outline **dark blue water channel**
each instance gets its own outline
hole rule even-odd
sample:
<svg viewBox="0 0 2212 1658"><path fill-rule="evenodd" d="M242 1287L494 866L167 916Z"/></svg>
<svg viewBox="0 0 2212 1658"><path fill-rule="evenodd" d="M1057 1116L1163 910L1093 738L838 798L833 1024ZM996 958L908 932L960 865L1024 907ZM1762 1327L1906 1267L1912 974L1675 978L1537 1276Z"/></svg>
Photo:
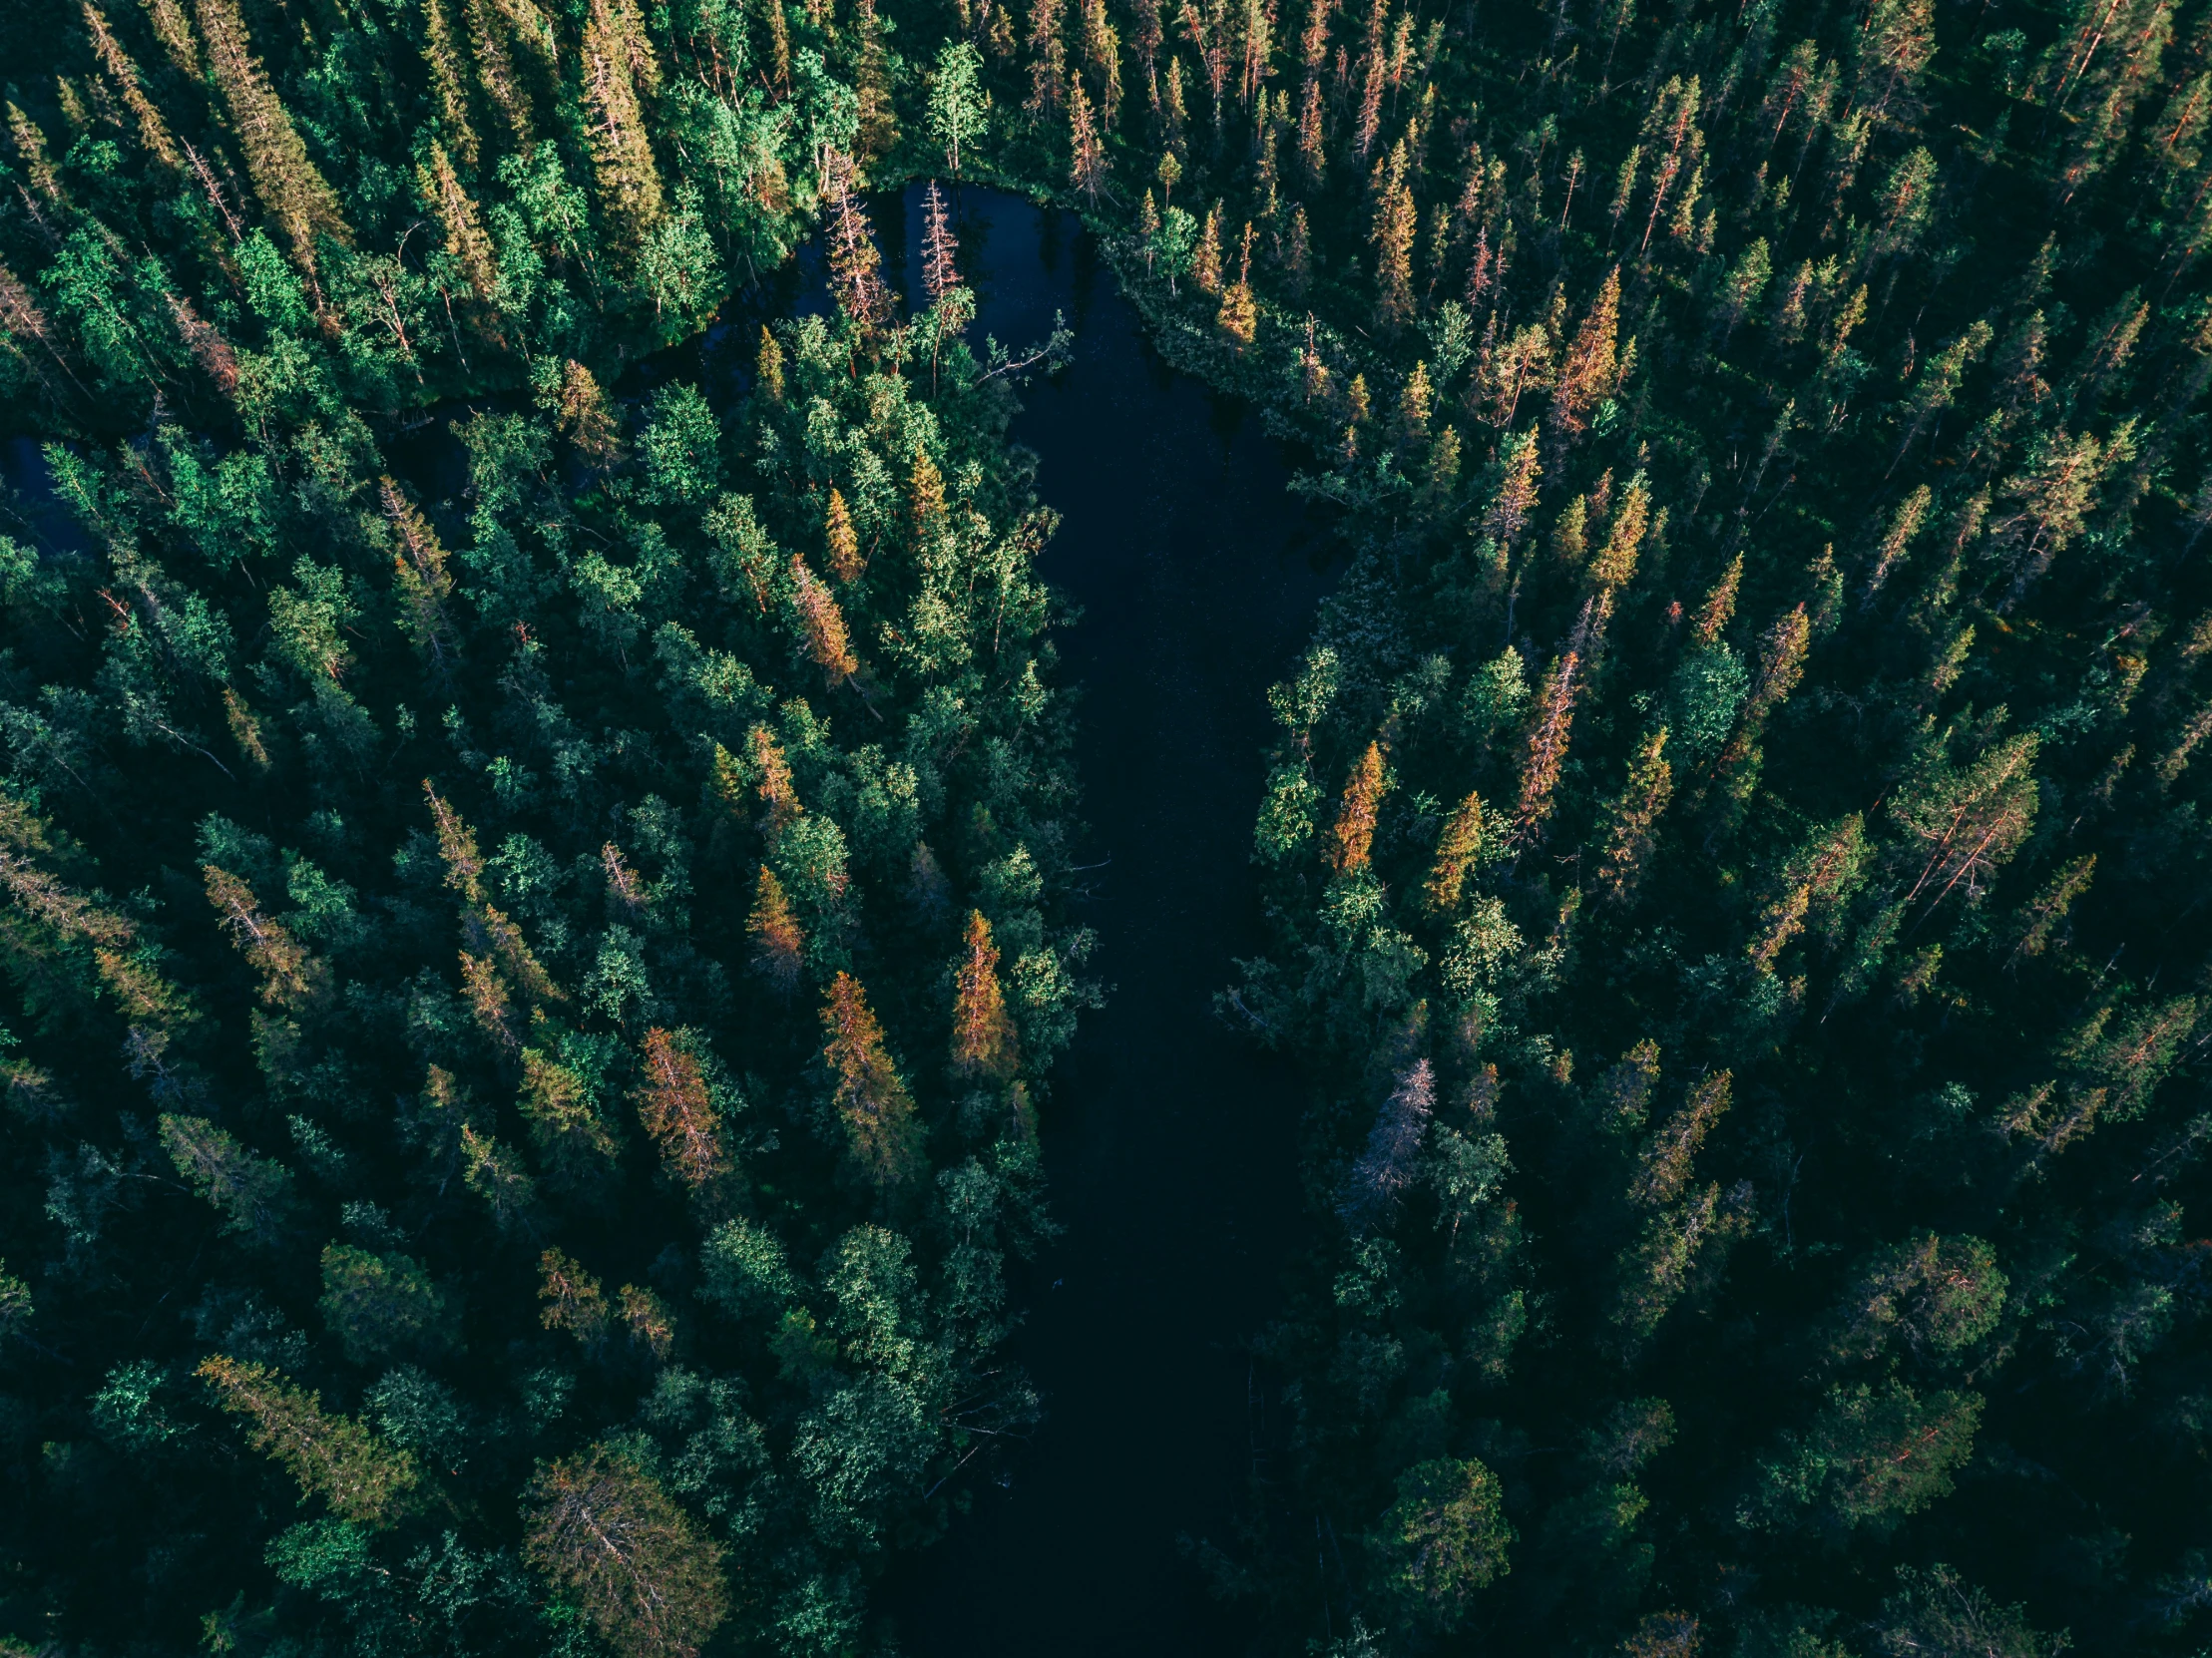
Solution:
<svg viewBox="0 0 2212 1658"><path fill-rule="evenodd" d="M1243 406L1166 367L1075 218L998 192L963 191L956 206L965 268L981 299L977 327L1014 347L1047 334L1058 310L1077 331L1072 365L1027 389L1014 436L1040 456L1040 493L1065 516L1043 571L1084 613L1063 640L1066 678L1082 686L1080 753L1091 871L1081 913L1102 937L1095 972L1114 988L1059 1066L1043 1125L1054 1209L1067 1230L1026 1286L1030 1316L1016 1350L1044 1393L1048 1416L1005 1488L989 1491L944 1542L901 1564L889 1585L888 1607L919 1658L1221 1654L1242 1647L1176 1554L1178 1533L1223 1538L1265 1438L1243 1344L1276 1310L1280 1274L1301 1233L1292 1142L1301 1100L1288 1066L1258 1056L1212 1019L1210 998L1263 939L1249 849L1268 725L1263 693L1302 649L1326 584L1321 526L1284 491L1296 458ZM887 203L883 238L919 270L920 198L908 195L900 223Z"/></svg>

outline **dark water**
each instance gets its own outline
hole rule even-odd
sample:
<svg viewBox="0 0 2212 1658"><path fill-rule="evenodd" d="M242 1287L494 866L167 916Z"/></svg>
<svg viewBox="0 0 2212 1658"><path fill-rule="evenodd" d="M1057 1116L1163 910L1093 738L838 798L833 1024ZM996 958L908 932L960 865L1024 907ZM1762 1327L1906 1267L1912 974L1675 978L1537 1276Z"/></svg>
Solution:
<svg viewBox="0 0 2212 1658"><path fill-rule="evenodd" d="M886 1600L909 1647L923 1658L1221 1653L1240 1645L1176 1554L1177 1533L1219 1537L1252 1469L1257 1422L1241 1342L1274 1312L1279 1274L1300 1233L1292 1138L1300 1101L1287 1066L1256 1056L1211 1018L1210 997L1263 941L1248 853L1268 723L1263 693L1303 648L1323 587L1319 527L1283 490L1295 458L1242 407L1165 368L1074 218L998 193L965 193L957 224L982 304L977 326L1014 348L1048 333L1057 308L1078 332L1072 367L1028 389L1015 436L1041 456L1040 493L1066 516L1044 571L1085 613L1064 640L1067 679L1083 686L1081 760L1093 871L1082 915L1103 938L1094 971L1116 988L1063 1060L1043 1122L1053 1204L1067 1231L1036 1277L1017 1353L1045 1393L1048 1417L1005 1489L987 1492L946 1541L897 1567ZM913 195L880 228L919 269L920 207Z"/></svg>

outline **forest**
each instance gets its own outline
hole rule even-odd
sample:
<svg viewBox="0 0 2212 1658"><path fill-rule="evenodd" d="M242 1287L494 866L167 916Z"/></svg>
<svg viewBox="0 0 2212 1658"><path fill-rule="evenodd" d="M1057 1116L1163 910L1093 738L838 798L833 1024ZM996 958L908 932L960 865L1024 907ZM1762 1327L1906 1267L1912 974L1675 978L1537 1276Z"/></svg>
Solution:
<svg viewBox="0 0 2212 1658"><path fill-rule="evenodd" d="M1273 1130L1296 1151L1305 1234L1266 1326L1239 1330L1270 1440L1227 1524L1188 1525L1181 1556L1251 1654L1397 1658L1496 1651L1653 1658L2024 1658L2212 1649L2212 1357L2202 1048L2212 1040L2212 6L2178 0L17 0L0 7L0 408L12 484L0 514L0 1650L7 1658L834 1655L912 1651L885 1576L963 1526L1053 1419L1019 1352L1029 1267L1058 1235L1045 1173L1058 1065L1101 1001L1079 774L1086 714L1061 646L1082 616L1049 582L1052 478L1015 436L1024 385L1065 351L989 338L950 201L993 188L1076 212L1159 355L1289 443L1336 560L1306 650L1248 693L1275 721L1245 839L1188 847L1264 907L1267 951L1227 962L1207 1021L1296 1067ZM922 191L917 268L877 226L906 186Z"/></svg>

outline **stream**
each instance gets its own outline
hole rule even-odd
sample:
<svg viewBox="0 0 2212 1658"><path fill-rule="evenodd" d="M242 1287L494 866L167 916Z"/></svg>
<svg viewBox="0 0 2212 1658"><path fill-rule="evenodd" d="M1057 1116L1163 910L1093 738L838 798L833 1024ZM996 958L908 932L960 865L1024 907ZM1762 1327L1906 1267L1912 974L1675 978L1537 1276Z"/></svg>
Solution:
<svg viewBox="0 0 2212 1658"><path fill-rule="evenodd" d="M893 1567L886 1605L921 1658L1217 1654L1243 1645L1177 1552L1179 1534L1221 1540L1269 1438L1243 1345L1277 1310L1279 1277L1303 1234L1293 1132L1303 1102L1290 1065L1256 1052L1212 1017L1211 998L1265 941L1249 849L1270 723L1262 691L1294 666L1328 583L1322 522L1284 490L1297 459L1246 407L1165 366L1077 218L1004 193L969 190L956 203L962 261L982 306L975 329L1017 349L1048 334L1057 309L1076 331L1073 364L1026 389L1013 436L1040 456L1040 494L1065 516L1042 570L1084 613L1063 636L1064 682L1081 687L1079 750L1088 833L1080 863L1096 864L1077 915L1102 937L1091 971L1112 989L1060 1063L1042 1117L1052 1205L1066 1232L1014 1292L1031 1316L1014 1344L1045 1398L1046 1419L1003 1489L987 1491L944 1542ZM882 208L881 239L919 271L920 192Z"/></svg>

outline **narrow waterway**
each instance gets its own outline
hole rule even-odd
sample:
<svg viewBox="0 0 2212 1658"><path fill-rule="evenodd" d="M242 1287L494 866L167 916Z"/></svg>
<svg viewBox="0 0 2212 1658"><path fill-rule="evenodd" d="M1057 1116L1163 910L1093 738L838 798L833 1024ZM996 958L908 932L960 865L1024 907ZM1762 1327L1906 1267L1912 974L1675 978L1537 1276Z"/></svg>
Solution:
<svg viewBox="0 0 2212 1658"><path fill-rule="evenodd" d="M1280 1273L1300 1233L1292 1136L1300 1099L1289 1067L1256 1055L1213 1019L1211 997L1264 939L1248 852L1268 722L1263 693L1301 650L1326 584L1319 522L1284 491L1296 457L1248 409L1165 367L1076 219L1001 193L966 191L957 205L964 263L982 300L977 328L1014 348L1048 334L1057 309L1077 331L1072 366L1027 388L1015 437L1040 455L1040 492L1065 518L1043 568L1084 614L1063 639L1066 682L1082 686L1080 751L1091 871L1081 914L1102 936L1094 971L1114 989L1062 1062L1043 1122L1052 1201L1066 1232L1026 1286L1031 1314L1016 1351L1043 1391L1048 1417L1005 1488L985 1494L946 1541L897 1567L886 1604L920 1658L1220 1654L1241 1646L1178 1555L1178 1535L1221 1537L1252 1469L1258 1423L1242 1343L1274 1313ZM919 193L883 233L919 269Z"/></svg>

